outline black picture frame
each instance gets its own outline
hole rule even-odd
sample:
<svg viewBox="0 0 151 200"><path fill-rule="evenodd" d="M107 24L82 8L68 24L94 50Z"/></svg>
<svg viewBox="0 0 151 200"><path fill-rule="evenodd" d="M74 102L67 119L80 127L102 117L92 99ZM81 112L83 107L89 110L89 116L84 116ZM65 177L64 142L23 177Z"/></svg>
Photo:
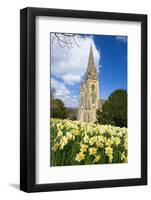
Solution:
<svg viewBox="0 0 151 200"><path fill-rule="evenodd" d="M20 190L27 192L38 192L49 191L81 189L99 188L143 185L147 185L147 15L139 14L132 14L104 12L84 11L56 9L40 8L35 8L29 7L21 10L20 13ZM49 16L71 18L96 19L111 20L115 20L137 22L141 22L141 156L141 178L110 180L91 181L83 182L58 183L48 184L35 184L35 176L36 169L35 156L36 152L35 147L36 143L35 142L36 133L35 124L35 113L36 109L35 104L36 100L35 87L36 78L35 71L36 73L35 56L35 20L37 16Z"/></svg>

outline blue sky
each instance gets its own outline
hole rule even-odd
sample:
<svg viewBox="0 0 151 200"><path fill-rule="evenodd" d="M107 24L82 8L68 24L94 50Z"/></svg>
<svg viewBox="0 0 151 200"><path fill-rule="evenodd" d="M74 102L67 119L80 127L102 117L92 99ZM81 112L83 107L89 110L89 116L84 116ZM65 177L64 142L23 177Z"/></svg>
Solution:
<svg viewBox="0 0 151 200"><path fill-rule="evenodd" d="M127 89L127 39L122 37L108 36L94 36L94 41L98 49L99 48L100 48L101 54L100 64L101 66L99 75L100 85L100 90L101 98L106 99L107 99L110 94L115 90L120 88L128 90Z"/></svg>
<svg viewBox="0 0 151 200"><path fill-rule="evenodd" d="M127 90L127 36L118 36L96 35L81 35L81 39L77 40L79 47L75 46L75 47L71 49L66 48L61 48L58 43L57 40L53 42L53 45L51 51L51 84L55 91L56 98L60 98L64 102L67 107L77 107L79 102L79 98L80 82L86 70L87 66L89 51L91 44L93 50L95 63L97 68L99 72L99 81L100 99L107 99L112 92L117 89L123 89Z"/></svg>

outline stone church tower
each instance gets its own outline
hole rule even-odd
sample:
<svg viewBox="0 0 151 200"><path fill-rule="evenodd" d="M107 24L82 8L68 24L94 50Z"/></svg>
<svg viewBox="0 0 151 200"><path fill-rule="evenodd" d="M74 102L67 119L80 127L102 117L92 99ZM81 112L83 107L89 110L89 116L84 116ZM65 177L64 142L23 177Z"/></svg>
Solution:
<svg viewBox="0 0 151 200"><path fill-rule="evenodd" d="M84 78L81 82L80 91L80 101L78 111L78 120L86 122L95 122L96 120L96 110L98 109L99 105L99 79L98 74L94 61L92 47L91 45L89 54L87 70Z"/></svg>

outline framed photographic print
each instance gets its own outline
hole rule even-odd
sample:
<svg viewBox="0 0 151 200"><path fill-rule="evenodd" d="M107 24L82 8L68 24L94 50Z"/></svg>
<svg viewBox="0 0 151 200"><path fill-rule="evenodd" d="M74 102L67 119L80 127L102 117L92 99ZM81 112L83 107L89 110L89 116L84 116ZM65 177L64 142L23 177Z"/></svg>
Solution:
<svg viewBox="0 0 151 200"><path fill-rule="evenodd" d="M27 192L32 192L62 190L128 186L137 185L147 185L147 16L140 14L129 14L85 11L39 8L26 8L21 10L20 15L20 120L20 189Z"/></svg>

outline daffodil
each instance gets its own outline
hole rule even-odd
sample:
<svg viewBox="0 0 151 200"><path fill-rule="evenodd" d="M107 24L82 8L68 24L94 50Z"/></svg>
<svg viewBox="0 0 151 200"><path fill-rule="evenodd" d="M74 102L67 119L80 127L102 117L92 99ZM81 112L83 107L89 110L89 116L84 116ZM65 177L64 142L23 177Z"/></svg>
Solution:
<svg viewBox="0 0 151 200"><path fill-rule="evenodd" d="M110 139L112 138L108 138L106 142L106 146L111 146L113 143L114 142Z"/></svg>
<svg viewBox="0 0 151 200"><path fill-rule="evenodd" d="M103 148L104 146L105 145L101 142L97 141L96 144L97 148Z"/></svg>
<svg viewBox="0 0 151 200"><path fill-rule="evenodd" d="M57 135L59 136L57 137L61 137L63 135L62 131L58 131Z"/></svg>
<svg viewBox="0 0 151 200"><path fill-rule="evenodd" d="M63 149L65 145L66 145L68 141L66 137L64 136L63 136L60 141L60 149Z"/></svg>
<svg viewBox="0 0 151 200"><path fill-rule="evenodd" d="M94 155L97 154L97 149L95 148L89 148L89 153L90 155Z"/></svg>
<svg viewBox="0 0 151 200"><path fill-rule="evenodd" d="M77 154L76 155L75 161L80 162L83 160L85 155L84 156L83 152L80 152Z"/></svg>
<svg viewBox="0 0 151 200"><path fill-rule="evenodd" d="M90 145L91 145L95 144L96 140L96 138L95 137L91 137L89 141Z"/></svg>
<svg viewBox="0 0 151 200"><path fill-rule="evenodd" d="M112 163L113 159L117 163L122 163L120 162L127 163L128 161L128 155L127 151L128 147L128 129L124 127L122 128L109 125L103 125L92 123L87 123L79 121L72 121L68 119L63 119L51 118L50 122L51 134L51 148L52 154L55 158L56 155L52 153L57 152L60 156L60 160L61 160L62 152L66 151L64 147L67 146L69 150L69 159L70 161L72 158L78 162L80 162L85 159L85 164L89 164L98 163ZM104 156L98 155L99 151L104 152L105 150L105 155L109 158L104 160ZM117 150L117 148L120 156L113 157L117 154L112 153ZM68 157L66 157L66 164L68 161ZM77 148L79 152L76 154ZM65 161L61 161L61 164L64 162ZM51 156L51 161L53 158ZM71 148L71 155L70 153ZM56 162L57 158L55 161ZM73 159L72 161L73 164Z"/></svg>
<svg viewBox="0 0 151 200"><path fill-rule="evenodd" d="M112 163L113 157L113 155L109 156L109 162Z"/></svg>
<svg viewBox="0 0 151 200"><path fill-rule="evenodd" d="M66 134L67 139L70 140L72 139L72 134L68 132Z"/></svg>
<svg viewBox="0 0 151 200"><path fill-rule="evenodd" d="M89 141L89 136L87 135L85 135L83 139L84 141L84 143L88 143Z"/></svg>
<svg viewBox="0 0 151 200"><path fill-rule="evenodd" d="M88 147L87 145L83 144L82 143L80 150L82 152L86 152Z"/></svg>
<svg viewBox="0 0 151 200"><path fill-rule="evenodd" d="M126 138L124 142L124 148L127 149L128 149L128 139Z"/></svg>
<svg viewBox="0 0 151 200"><path fill-rule="evenodd" d="M117 146L120 144L121 140L119 137L115 137L114 140L114 144Z"/></svg>
<svg viewBox="0 0 151 200"><path fill-rule="evenodd" d="M113 149L109 146L105 148L105 152L108 156L112 156L113 152Z"/></svg>
<svg viewBox="0 0 151 200"><path fill-rule="evenodd" d="M94 159L93 163L98 163L96 162L100 161L100 156L98 155L96 155Z"/></svg>

